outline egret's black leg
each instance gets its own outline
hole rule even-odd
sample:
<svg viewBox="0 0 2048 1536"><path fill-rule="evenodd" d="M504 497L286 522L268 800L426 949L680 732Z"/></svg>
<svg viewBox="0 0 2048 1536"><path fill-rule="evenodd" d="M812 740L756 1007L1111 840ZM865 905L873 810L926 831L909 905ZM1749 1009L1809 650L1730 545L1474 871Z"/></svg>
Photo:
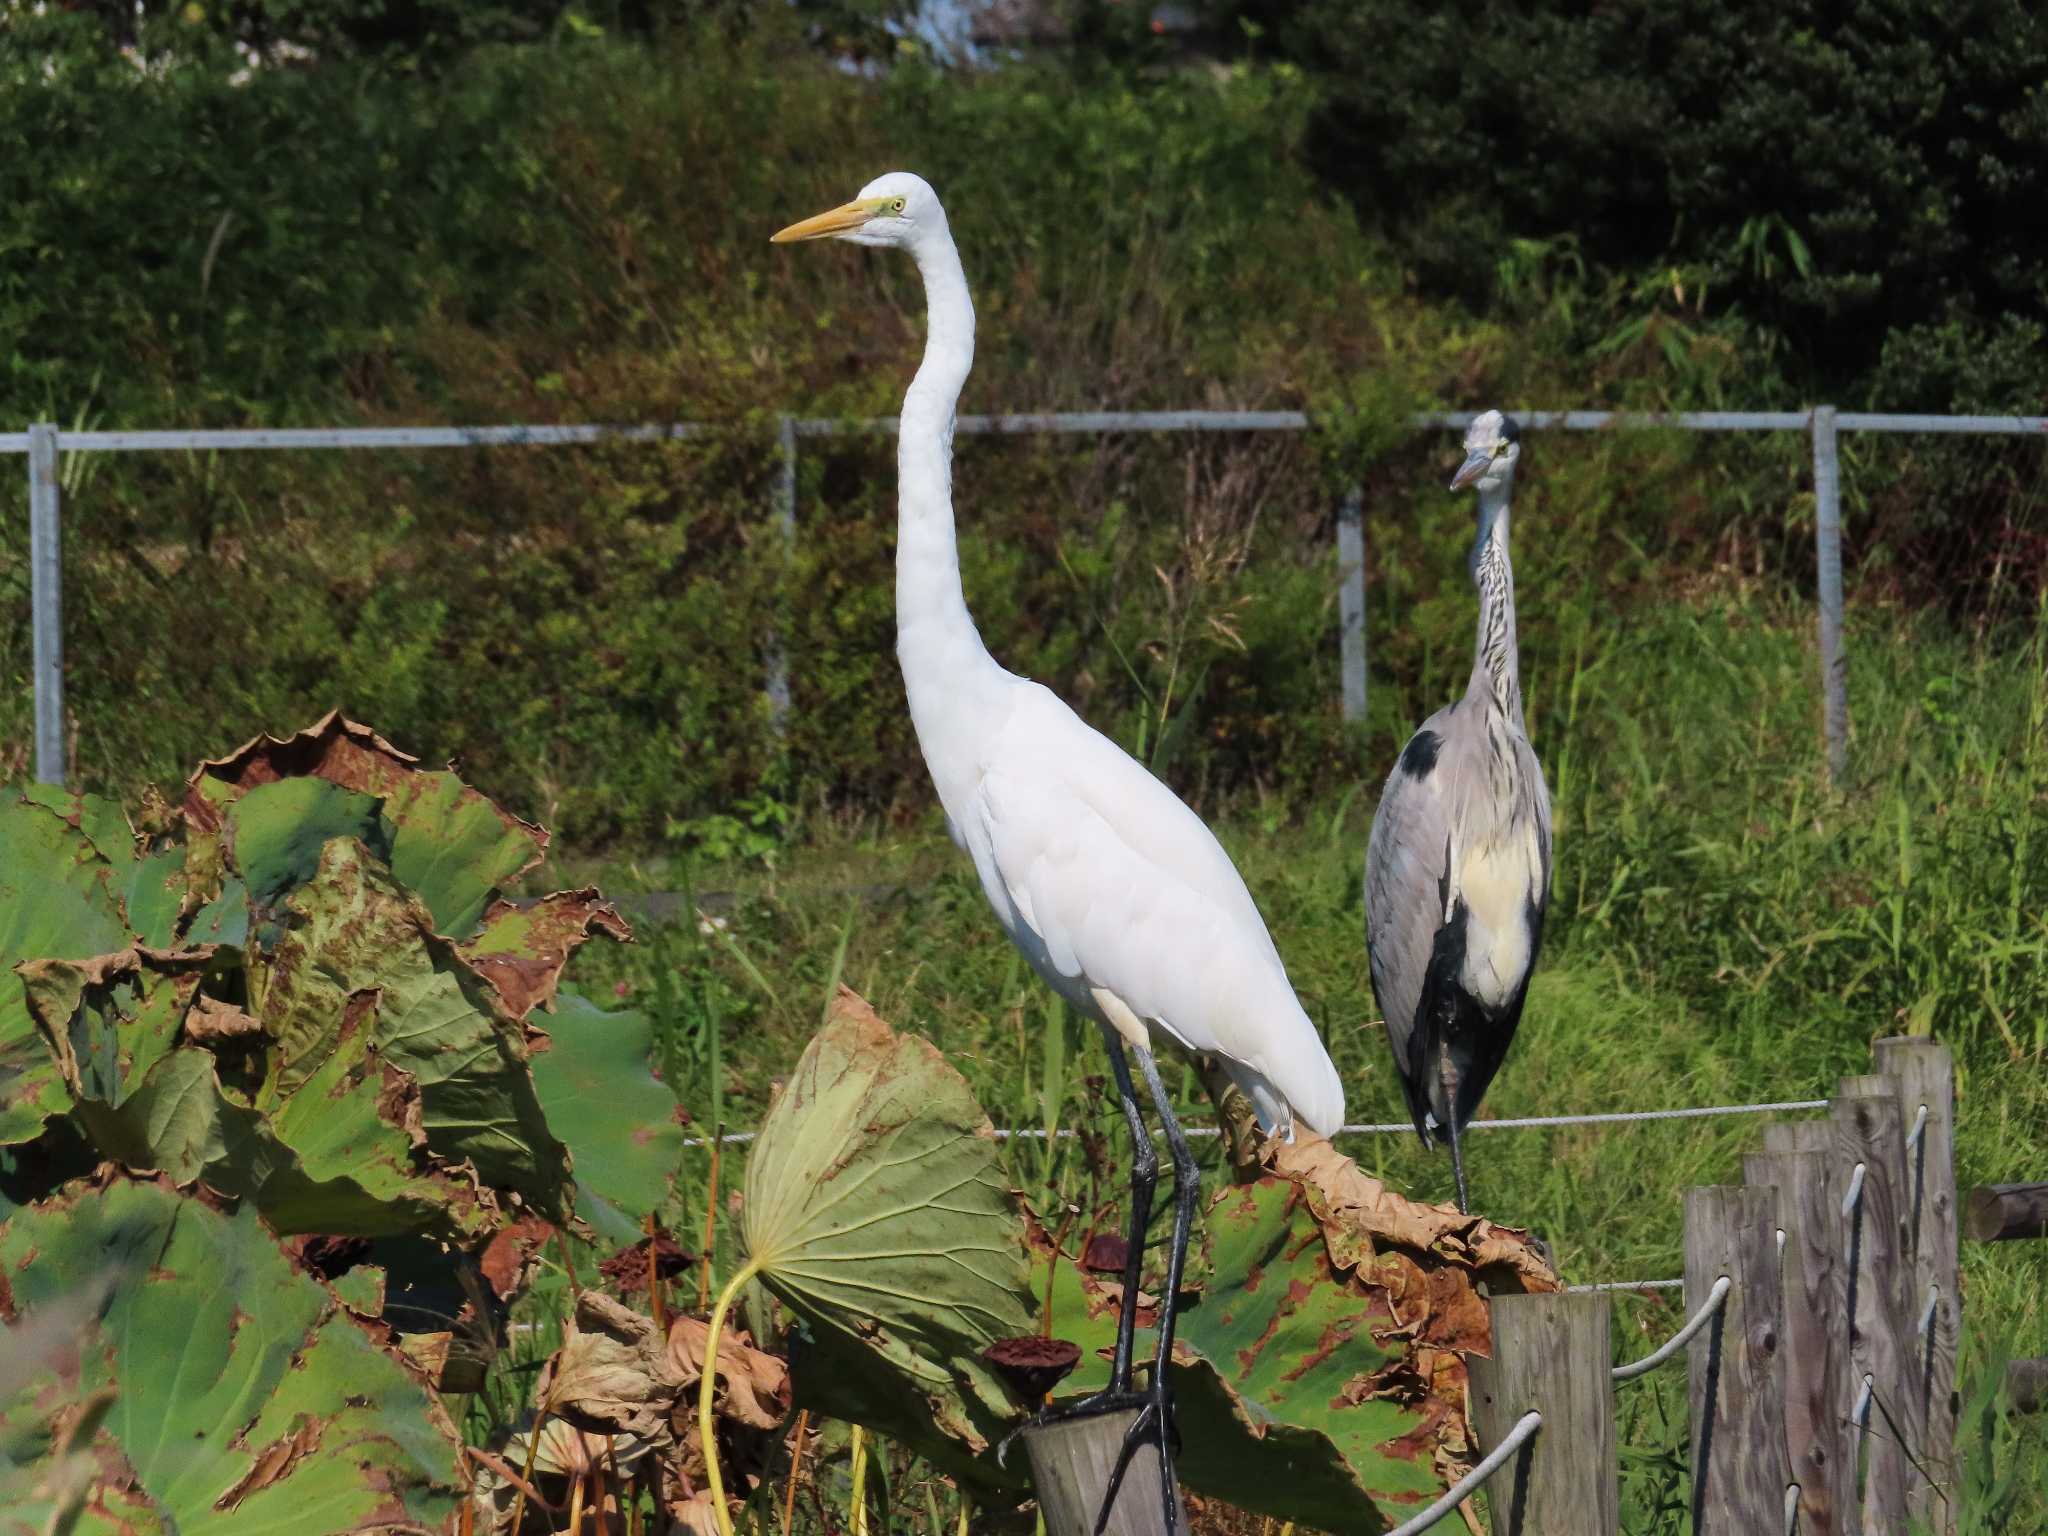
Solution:
<svg viewBox="0 0 2048 1536"><path fill-rule="evenodd" d="M1448 1127L1456 1188L1458 1208L1461 1214L1469 1214L1468 1192L1461 1151L1457 1092L1458 1088L1456 1071L1450 1051L1447 1045L1443 1050L1441 1062L1442 1078L1448 1110Z"/></svg>
<svg viewBox="0 0 2048 1536"><path fill-rule="evenodd" d="M1145 1400L1133 1396L1131 1382L1140 1270L1158 1172L1158 1158L1138 1104L1121 1038L1108 1027L1103 1031L1122 1109L1131 1132L1133 1148L1131 1202L1117 1333L1110 1380L1103 1390L1060 1408L1043 1409L998 1442L999 1465L1005 1457L1011 1439L1026 1429L1129 1408Z"/></svg>
<svg viewBox="0 0 2048 1536"><path fill-rule="evenodd" d="M1140 1416L1127 1430L1095 1524L1095 1536L1101 1536L1131 1460L1142 1445L1155 1445L1159 1454L1165 1532L1170 1536L1177 1530L1178 1498L1171 1448L1178 1438L1173 1416L1169 1376L1178 1295L1199 1192L1199 1172L1174 1114L1151 1052L1135 1046L1140 1066L1166 1135L1175 1170L1175 1217L1165 1285L1159 1306L1158 1343Z"/></svg>
<svg viewBox="0 0 2048 1536"><path fill-rule="evenodd" d="M1119 1097L1133 1140L1131 1207L1126 1231L1127 1245L1116 1344L1108 1393L1116 1395L1129 1393L1141 1263L1158 1171L1158 1159L1138 1104L1122 1042L1113 1029L1103 1030ZM1149 1064L1148 1053L1142 1057Z"/></svg>

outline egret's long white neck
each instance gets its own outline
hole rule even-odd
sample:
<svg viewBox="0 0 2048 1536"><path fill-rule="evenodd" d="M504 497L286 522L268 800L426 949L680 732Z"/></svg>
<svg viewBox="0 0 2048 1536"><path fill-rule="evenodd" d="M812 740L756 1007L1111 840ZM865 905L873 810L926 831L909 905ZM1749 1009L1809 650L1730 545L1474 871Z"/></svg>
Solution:
<svg viewBox="0 0 2048 1536"><path fill-rule="evenodd" d="M1504 476L1479 488L1479 541L1474 554L1472 574L1480 598L1474 666L1467 697L1488 697L1493 705L1519 728L1524 724L1519 674L1513 575L1509 552L1509 480Z"/></svg>
<svg viewBox="0 0 2048 1536"><path fill-rule="evenodd" d="M923 361L903 400L899 437L899 522L896 570L898 653L920 738L925 739L925 703L995 668L968 614L962 587L951 491L951 465L955 407L973 359L974 311L957 249L944 226L929 231L912 247L928 297L928 333Z"/></svg>

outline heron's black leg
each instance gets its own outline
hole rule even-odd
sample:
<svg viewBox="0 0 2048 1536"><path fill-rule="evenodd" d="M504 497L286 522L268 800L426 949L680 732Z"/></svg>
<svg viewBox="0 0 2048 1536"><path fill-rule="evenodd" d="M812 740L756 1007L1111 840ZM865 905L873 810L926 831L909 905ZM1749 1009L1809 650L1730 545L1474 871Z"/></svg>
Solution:
<svg viewBox="0 0 2048 1536"><path fill-rule="evenodd" d="M1164 1291L1160 1299L1157 1350L1153 1362L1143 1410L1127 1431L1095 1524L1095 1536L1101 1536L1131 1460L1142 1445L1155 1445L1159 1454L1165 1532L1170 1536L1177 1528L1177 1486L1172 1461L1172 1445L1178 1438L1173 1416L1169 1376L1178 1295L1199 1192L1199 1173L1191 1152L1174 1115L1151 1052L1135 1046L1140 1066L1164 1130L1175 1169L1175 1218Z"/></svg>
<svg viewBox="0 0 2048 1536"><path fill-rule="evenodd" d="M1126 1409L1144 1401L1133 1396L1131 1382L1140 1270L1158 1172L1158 1158L1138 1104L1121 1038L1108 1027L1103 1032L1122 1108L1133 1139L1131 1203L1117 1333L1110 1378L1106 1388L1066 1406L1043 1409L1002 1439L997 1447L999 1465L1004 1459L1011 1439L1026 1429ZM1111 1498L1118 1481L1112 1478Z"/></svg>
<svg viewBox="0 0 2048 1536"><path fill-rule="evenodd" d="M1441 1060L1442 1078L1448 1110L1448 1126L1457 1196L1458 1207L1461 1214L1469 1214L1467 1182L1462 1163L1457 1093L1458 1087L1456 1072L1448 1045L1443 1048Z"/></svg>

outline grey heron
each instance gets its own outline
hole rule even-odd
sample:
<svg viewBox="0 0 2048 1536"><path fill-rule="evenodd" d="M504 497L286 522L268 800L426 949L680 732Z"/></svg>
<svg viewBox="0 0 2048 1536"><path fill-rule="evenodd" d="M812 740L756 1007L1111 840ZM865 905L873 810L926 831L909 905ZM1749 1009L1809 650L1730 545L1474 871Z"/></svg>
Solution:
<svg viewBox="0 0 2048 1536"><path fill-rule="evenodd" d="M1425 1146L1449 1140L1460 1211L1469 1207L1459 1138L1504 1058L1518 1024L1542 937L1551 873L1552 826L1547 785L1526 731L1519 673L1508 501L1521 448L1518 424L1495 409L1473 421L1464 440L1466 456L1449 489L1477 488L1477 533L1468 564L1479 599L1474 665L1464 696L1430 716L1409 740L1387 780L1369 837L1364 888L1372 985L1414 1123Z"/></svg>

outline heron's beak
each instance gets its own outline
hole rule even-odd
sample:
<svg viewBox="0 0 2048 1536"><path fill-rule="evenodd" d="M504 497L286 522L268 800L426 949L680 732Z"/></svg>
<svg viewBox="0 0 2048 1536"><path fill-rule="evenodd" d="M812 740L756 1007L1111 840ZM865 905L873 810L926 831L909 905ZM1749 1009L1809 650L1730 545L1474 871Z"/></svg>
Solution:
<svg viewBox="0 0 2048 1536"><path fill-rule="evenodd" d="M771 243L789 243L841 235L860 228L874 217L875 209L868 203L851 202L786 227L771 237Z"/></svg>
<svg viewBox="0 0 2048 1536"><path fill-rule="evenodd" d="M1494 461L1494 455L1489 449L1471 451L1447 488L1452 491L1458 491L1471 485L1487 471Z"/></svg>

